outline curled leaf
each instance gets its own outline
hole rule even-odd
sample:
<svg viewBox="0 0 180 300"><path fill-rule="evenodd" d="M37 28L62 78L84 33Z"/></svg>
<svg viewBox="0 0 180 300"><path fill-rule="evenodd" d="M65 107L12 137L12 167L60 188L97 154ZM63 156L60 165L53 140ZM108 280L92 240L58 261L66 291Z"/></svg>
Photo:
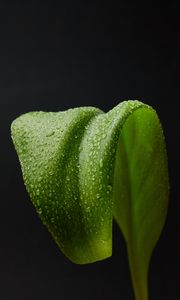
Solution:
<svg viewBox="0 0 180 300"><path fill-rule="evenodd" d="M152 108L138 101L124 101L106 114L98 109L89 107L71 109L64 112L33 112L22 115L12 123L12 137L18 154L22 169L24 181L33 203L42 221L46 226L65 255L74 262L82 264L89 263L109 257L112 253L112 222L114 217L117 222L126 241L130 267L136 300L148 300L147 283L147 277L150 258L165 221L167 208L168 190L168 181L167 160L164 139L162 129L156 113Z"/></svg>

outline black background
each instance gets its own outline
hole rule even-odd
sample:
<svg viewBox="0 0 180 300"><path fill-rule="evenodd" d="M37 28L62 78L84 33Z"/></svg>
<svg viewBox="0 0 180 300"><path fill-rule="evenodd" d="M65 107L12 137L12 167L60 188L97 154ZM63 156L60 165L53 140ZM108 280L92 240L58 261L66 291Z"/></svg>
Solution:
<svg viewBox="0 0 180 300"><path fill-rule="evenodd" d="M114 226L114 242L112 258L91 265L79 266L68 261L59 250L49 234L36 215L23 184L19 163L10 138L10 122L22 113L34 110L57 111L79 106L96 106L106 111L125 99L139 99L153 106L157 111L162 122L166 138L169 161L171 192L167 222L152 258L149 277L150 300L180 299L179 286L179 228L180 224L178 188L179 178L179 131L180 127L179 116L180 46L180 5L171 3L161 6L154 6L146 1L144 4L131 4L126 1L119 1L119 5L104 1L66 1L57 2L43 1L0 1L0 139L1 181L0 224L0 300L33 300L108 299L132 300L133 297L124 242L116 226Z"/></svg>

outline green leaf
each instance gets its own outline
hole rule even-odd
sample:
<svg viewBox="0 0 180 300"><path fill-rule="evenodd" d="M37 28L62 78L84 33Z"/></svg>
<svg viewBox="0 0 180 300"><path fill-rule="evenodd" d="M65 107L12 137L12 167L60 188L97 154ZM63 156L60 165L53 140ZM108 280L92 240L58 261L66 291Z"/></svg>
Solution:
<svg viewBox="0 0 180 300"><path fill-rule="evenodd" d="M65 255L72 261L80 264L89 263L109 257L112 253L112 222L114 217L120 227L126 241L130 267L136 300L148 300L147 281L148 268L151 255L165 221L167 208L168 190L168 181L167 160L164 139L161 126L156 113L152 108L138 101L124 101L106 114L96 108L88 107L71 109L64 112L33 112L22 115L12 123L12 136L21 164L24 180L32 201L42 221L46 226Z"/></svg>

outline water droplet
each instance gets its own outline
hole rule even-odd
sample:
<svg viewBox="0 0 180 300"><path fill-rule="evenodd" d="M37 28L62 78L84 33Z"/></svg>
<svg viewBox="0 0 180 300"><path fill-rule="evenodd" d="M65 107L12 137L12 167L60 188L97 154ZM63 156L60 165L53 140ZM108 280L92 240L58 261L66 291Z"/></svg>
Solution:
<svg viewBox="0 0 180 300"><path fill-rule="evenodd" d="M104 160L100 159L100 164L99 162L101 169L103 166L103 161Z"/></svg>
<svg viewBox="0 0 180 300"><path fill-rule="evenodd" d="M107 187L109 191L112 191L112 187L113 186L109 185Z"/></svg>
<svg viewBox="0 0 180 300"><path fill-rule="evenodd" d="M47 135L46 133L46 137L52 137L50 136L54 135L54 133L56 132L53 131L49 132Z"/></svg>
<svg viewBox="0 0 180 300"><path fill-rule="evenodd" d="M39 176L37 180L39 183L42 179L41 175L40 178Z"/></svg>
<svg viewBox="0 0 180 300"><path fill-rule="evenodd" d="M105 240L101 239L101 241L104 245L105 244Z"/></svg>
<svg viewBox="0 0 180 300"><path fill-rule="evenodd" d="M101 183L99 186L99 190L102 190L103 186Z"/></svg>

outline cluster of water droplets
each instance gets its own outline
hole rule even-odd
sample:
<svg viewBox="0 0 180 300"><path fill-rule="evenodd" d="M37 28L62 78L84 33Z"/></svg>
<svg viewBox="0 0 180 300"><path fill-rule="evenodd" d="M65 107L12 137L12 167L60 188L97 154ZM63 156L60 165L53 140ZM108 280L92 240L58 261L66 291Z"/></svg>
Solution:
<svg viewBox="0 0 180 300"><path fill-rule="evenodd" d="M136 103L127 102L127 104L121 104L106 114L102 113L98 109L89 107L72 109L64 112L56 112L52 113L40 112L34 112L26 114L16 119L12 125L12 135L21 164L25 183L32 200L44 224L46 225L61 248L63 248L67 256L72 256L74 251L76 256L81 255L83 261L86 250L96 261L96 256L109 256L111 251L112 235L113 203L112 199L113 189L113 178L116 152L120 131L127 116L127 106L129 107L129 111L133 110Z"/></svg>

